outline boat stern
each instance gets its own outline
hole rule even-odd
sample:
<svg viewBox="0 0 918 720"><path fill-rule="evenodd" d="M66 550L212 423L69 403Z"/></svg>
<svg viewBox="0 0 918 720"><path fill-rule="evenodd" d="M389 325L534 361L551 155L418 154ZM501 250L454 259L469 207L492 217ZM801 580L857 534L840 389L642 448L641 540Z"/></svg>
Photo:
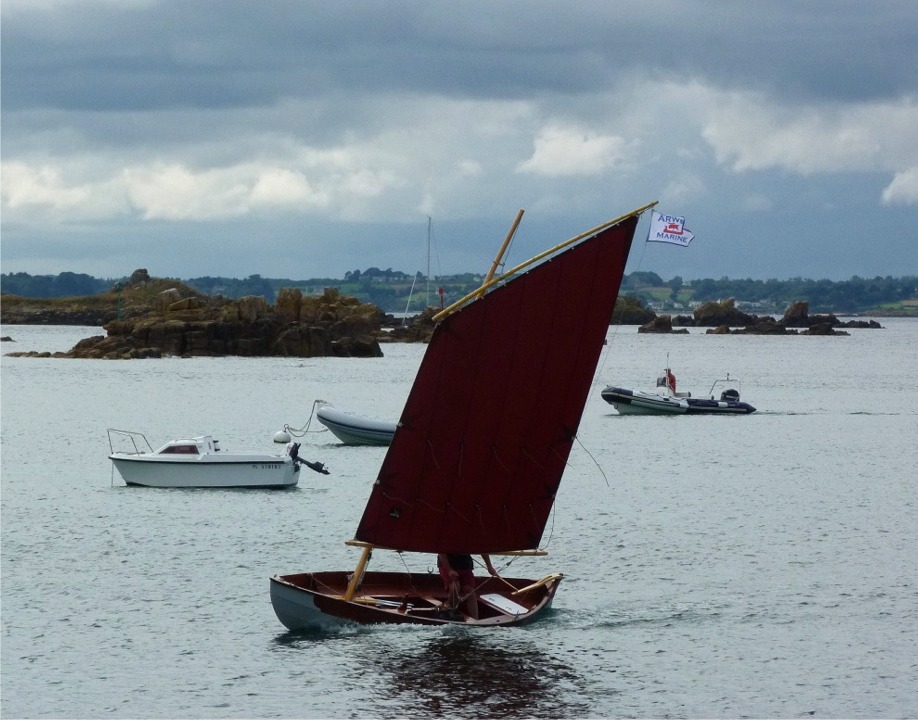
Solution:
<svg viewBox="0 0 918 720"><path fill-rule="evenodd" d="M278 619L288 630L295 631L310 629L330 629L341 626L343 620L318 608L315 601L316 597L313 593L306 591L279 575L270 577L270 596L273 609Z"/></svg>

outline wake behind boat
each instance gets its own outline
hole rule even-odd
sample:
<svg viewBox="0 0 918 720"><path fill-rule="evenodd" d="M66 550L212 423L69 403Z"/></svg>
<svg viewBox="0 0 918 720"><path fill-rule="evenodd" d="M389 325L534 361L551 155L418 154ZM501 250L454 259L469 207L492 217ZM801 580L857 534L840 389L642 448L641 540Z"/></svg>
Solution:
<svg viewBox="0 0 918 720"><path fill-rule="evenodd" d="M416 572L372 572L367 570L373 549L425 554L468 555L536 556L547 554L539 546L576 435L604 342L638 219L655 202L569 240L495 278L494 272L511 238L511 230L482 287L435 316L435 327L351 545L363 550L354 570L276 575L270 578L271 601L280 623L292 630L335 625L343 622L441 624L459 623L481 627L516 625L535 620L549 608L563 576L557 572L538 579L490 577L474 580L474 589L453 601L439 575Z"/></svg>
<svg viewBox="0 0 918 720"><path fill-rule="evenodd" d="M298 457L298 444L293 445L283 454L271 454L258 451L221 451L217 440L210 435L172 440L155 451L142 433L109 428L108 433L111 451L109 458L127 485L166 488L287 488L297 485L300 464L306 464L318 472L327 473L323 465L305 461ZM130 446L127 451L115 451L114 447L117 442Z"/></svg>
<svg viewBox="0 0 918 720"><path fill-rule="evenodd" d="M666 368L653 389L646 391L608 386L600 393L603 399L614 406L618 413L624 415L635 414L668 415L691 414L749 414L755 412L756 408L745 402L740 401L739 381L727 375L724 379L715 380L706 396L694 396L689 392L676 392L675 378L670 369ZM719 398L714 394L719 390Z"/></svg>
<svg viewBox="0 0 918 720"><path fill-rule="evenodd" d="M316 417L319 422L326 427L343 443L349 445L389 445L396 430L396 423L392 422L363 417L340 410L331 404L324 401L316 401Z"/></svg>

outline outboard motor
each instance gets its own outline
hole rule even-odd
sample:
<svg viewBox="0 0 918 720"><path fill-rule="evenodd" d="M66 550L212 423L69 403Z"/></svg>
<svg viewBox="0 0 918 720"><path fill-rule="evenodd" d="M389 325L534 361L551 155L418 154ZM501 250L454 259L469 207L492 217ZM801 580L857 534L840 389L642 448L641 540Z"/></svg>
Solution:
<svg viewBox="0 0 918 720"><path fill-rule="evenodd" d="M721 401L728 402L738 402L740 398L739 392L736 390L731 388L723 391L721 395Z"/></svg>
<svg viewBox="0 0 918 720"><path fill-rule="evenodd" d="M292 443L288 449L288 453L295 465L303 464L316 472L327 475L330 474L328 470L324 464L320 462L311 462L300 458L298 454L300 446L300 443Z"/></svg>

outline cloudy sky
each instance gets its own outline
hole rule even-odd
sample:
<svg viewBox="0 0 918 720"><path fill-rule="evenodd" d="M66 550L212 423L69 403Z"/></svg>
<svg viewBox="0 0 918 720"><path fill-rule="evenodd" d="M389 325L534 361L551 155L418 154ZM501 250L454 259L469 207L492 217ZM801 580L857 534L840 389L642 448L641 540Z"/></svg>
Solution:
<svg viewBox="0 0 918 720"><path fill-rule="evenodd" d="M696 240L687 248L643 243L648 219L642 220L627 271L654 271L667 278L847 278L918 274L918 2L825 0L472 1L140 0L2 0L2 239L1 271L52 274L68 271L115 278L144 266L153 276L334 277L369 266L426 272L428 215L433 220L431 273L484 272L521 207L526 211L509 259L514 265L550 245L656 199L664 212L683 215Z"/></svg>

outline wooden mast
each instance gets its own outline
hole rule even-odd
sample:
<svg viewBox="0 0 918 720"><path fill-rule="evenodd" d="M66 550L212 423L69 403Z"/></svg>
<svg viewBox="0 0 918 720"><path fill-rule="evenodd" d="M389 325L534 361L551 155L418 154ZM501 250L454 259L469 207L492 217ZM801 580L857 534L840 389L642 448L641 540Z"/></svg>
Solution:
<svg viewBox="0 0 918 720"><path fill-rule="evenodd" d="M371 556L372 552L373 546L369 544L359 543L364 546L362 553L352 577L350 579L343 599L348 602L352 601L356 592ZM346 544L358 544L354 541L350 541Z"/></svg>
<svg viewBox="0 0 918 720"><path fill-rule="evenodd" d="M524 209L520 209L517 216L510 229L483 282L481 287L477 292L479 298L482 295L493 277L518 227L524 213Z"/></svg>

